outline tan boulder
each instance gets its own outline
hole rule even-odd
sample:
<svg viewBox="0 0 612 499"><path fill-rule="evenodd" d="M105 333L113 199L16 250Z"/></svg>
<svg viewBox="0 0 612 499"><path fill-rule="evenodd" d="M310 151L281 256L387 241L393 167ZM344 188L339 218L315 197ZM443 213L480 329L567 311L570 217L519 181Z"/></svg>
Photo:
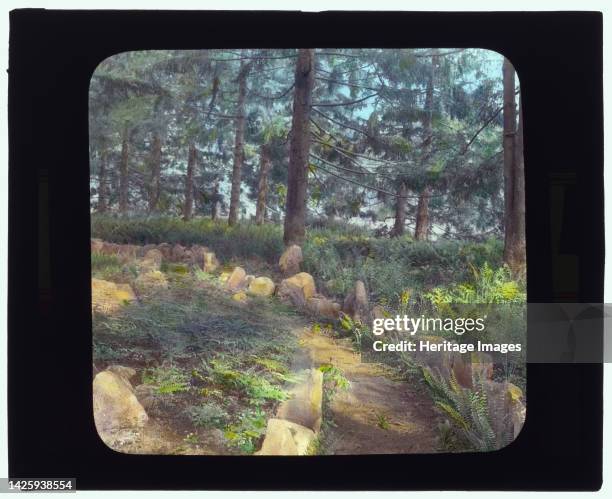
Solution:
<svg viewBox="0 0 612 499"><path fill-rule="evenodd" d="M164 289L168 288L168 281L164 273L158 270L152 270L141 273L135 280L134 284L139 291L140 292L146 292L151 290Z"/></svg>
<svg viewBox="0 0 612 499"><path fill-rule="evenodd" d="M165 260L166 260L170 261L172 257L172 246L168 243L162 243L158 245L157 244L157 249L162 253L164 261Z"/></svg>
<svg viewBox="0 0 612 499"><path fill-rule="evenodd" d="M305 272L301 272L283 280L302 288L305 299L313 297L316 293L316 288L315 283L313 277L309 274Z"/></svg>
<svg viewBox="0 0 612 499"><path fill-rule="evenodd" d="M232 272L227 280L226 284L226 288L231 291L237 291L245 287L245 283L246 273L244 269L240 267L236 267Z"/></svg>
<svg viewBox="0 0 612 499"><path fill-rule="evenodd" d="M135 369L129 367L118 365L112 365L108 367L107 366L106 370L114 373L121 377L126 381L130 382L132 378L136 375Z"/></svg>
<svg viewBox="0 0 612 499"><path fill-rule="evenodd" d="M294 244L288 247L283 253L280 258L279 262L279 266L282 273L286 276L290 276L296 274L300 272L300 265L303 260L302 250L301 250L300 246Z"/></svg>
<svg viewBox="0 0 612 499"><path fill-rule="evenodd" d="M325 297L317 295L307 299L306 304L306 308L312 313L318 316L330 319L337 319L339 316L341 308L339 304Z"/></svg>
<svg viewBox="0 0 612 499"><path fill-rule="evenodd" d="M414 354L414 359L417 364L430 369L433 373L441 375L446 380L450 379L450 374L453 366L454 356L453 352L433 352L417 348ZM429 335L418 336L418 341L428 341L434 343L443 343L445 338Z"/></svg>
<svg viewBox="0 0 612 499"><path fill-rule="evenodd" d="M497 444L501 448L508 443L517 437L520 432L525 420L526 412L525 406L522 401L522 391L517 386L507 382L500 382L485 380L483 384L487 398L489 416L492 428L495 432Z"/></svg>
<svg viewBox="0 0 612 499"><path fill-rule="evenodd" d="M170 260L174 262L182 262L185 258L185 254L186 248L181 245L177 243L173 246L172 246L170 254Z"/></svg>
<svg viewBox="0 0 612 499"><path fill-rule="evenodd" d="M136 297L131 287L127 284L117 284L113 282L95 278L92 278L92 309L105 313L114 312L123 306L136 300Z"/></svg>
<svg viewBox="0 0 612 499"><path fill-rule="evenodd" d="M367 323L370 321L369 300L365 285L361 280L356 281L354 289L348 294L343 303L342 311L355 320L363 323Z"/></svg>
<svg viewBox="0 0 612 499"><path fill-rule="evenodd" d="M311 445L315 438L315 433L310 429L298 424L283 419L271 418L268 422L265 437L261 449L255 454L260 455L306 455Z"/></svg>
<svg viewBox="0 0 612 499"><path fill-rule="evenodd" d="M244 302L248 300L248 298L247 294L243 291L240 291L232 295L232 299L235 301L240 302Z"/></svg>
<svg viewBox="0 0 612 499"><path fill-rule="evenodd" d="M148 419L146 412L137 399L129 382L122 377L111 371L103 371L96 375L93 382L93 403L95 423L99 433L128 428L136 428L144 426Z"/></svg>
<svg viewBox="0 0 612 499"><path fill-rule="evenodd" d="M104 246L104 242L100 239L93 238L92 240L91 238L91 253L101 253Z"/></svg>
<svg viewBox="0 0 612 499"><path fill-rule="evenodd" d="M140 263L140 267L145 268L149 270L159 270L161 266L163 259L163 255L159 250L155 249L150 249L145 253L144 257Z"/></svg>
<svg viewBox="0 0 612 499"><path fill-rule="evenodd" d="M317 434L320 430L322 418L323 378L323 373L317 369L309 369L302 372L301 376L303 380L299 382L291 389L290 394L291 398L282 402L278 409L277 414L278 418L285 419L311 429Z"/></svg>
<svg viewBox="0 0 612 499"><path fill-rule="evenodd" d="M372 312L371 314L373 319L382 319L390 317L390 315L385 309L385 308L380 305L376 305L372 308Z"/></svg>
<svg viewBox="0 0 612 499"><path fill-rule="evenodd" d="M277 289L277 295L282 302L293 306L299 309L306 308L306 299L304 295L303 288L286 279L281 281L281 282Z"/></svg>
<svg viewBox="0 0 612 499"><path fill-rule="evenodd" d="M251 280L248 286L248 292L253 295L267 297L273 295L276 287L274 282L270 278L266 277L258 277Z"/></svg>
<svg viewBox="0 0 612 499"><path fill-rule="evenodd" d="M206 251L203 254L203 270L206 272L214 272L220 265L218 260L214 252Z"/></svg>

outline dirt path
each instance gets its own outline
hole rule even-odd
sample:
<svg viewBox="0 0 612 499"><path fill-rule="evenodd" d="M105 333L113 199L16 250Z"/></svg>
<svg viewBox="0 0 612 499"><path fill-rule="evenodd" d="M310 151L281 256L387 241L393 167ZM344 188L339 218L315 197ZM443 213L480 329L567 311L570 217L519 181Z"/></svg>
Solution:
<svg viewBox="0 0 612 499"><path fill-rule="evenodd" d="M324 334L304 330L300 339L300 343L315 367L328 363L343 370L351 385L348 390L339 390L332 399L325 418L329 423L324 432L324 453L337 455L366 454L426 453L436 452L438 444L436 425L437 415L428 396L406 382L393 379L393 373L380 364L361 363L361 356L353 350L348 342L334 339Z"/></svg>

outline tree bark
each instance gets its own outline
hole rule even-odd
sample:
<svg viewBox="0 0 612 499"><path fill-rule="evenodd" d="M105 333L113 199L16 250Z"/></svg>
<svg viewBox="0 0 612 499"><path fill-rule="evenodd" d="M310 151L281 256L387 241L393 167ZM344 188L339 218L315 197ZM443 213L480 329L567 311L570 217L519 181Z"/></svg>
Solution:
<svg viewBox="0 0 612 499"><path fill-rule="evenodd" d="M120 164L119 193L119 209L121 214L126 214L128 209L128 162L129 158L128 129L128 125L125 124L122 136L122 143Z"/></svg>
<svg viewBox="0 0 612 499"><path fill-rule="evenodd" d="M402 181L399 186L397 190L397 194L395 210L395 220L394 227L392 233L392 237L399 237L404 234L405 218L405 214L406 200L407 190L406 183Z"/></svg>
<svg viewBox="0 0 612 499"><path fill-rule="evenodd" d="M158 133L156 131L153 137L151 155L151 176L149 194L149 213L152 213L156 211L158 206L160 195L161 158L161 139Z"/></svg>
<svg viewBox="0 0 612 499"><path fill-rule="evenodd" d="M219 207L219 181L220 180L216 179L214 185L213 191L213 195L211 211L211 219L215 221L218 217Z"/></svg>
<svg viewBox="0 0 612 499"><path fill-rule="evenodd" d="M415 232L415 240L422 241L427 241L429 234L429 212L428 207L431 194L431 190L430 186L426 186L419 196L417 208Z"/></svg>
<svg viewBox="0 0 612 499"><path fill-rule="evenodd" d="M423 124L424 133L422 157L422 164L426 166L431 156L433 137L433 129L432 125L433 119L434 97L434 82L436 65L438 64L438 58L437 51L434 51L434 55L432 55L430 71L426 88L425 109ZM420 193L418 201L414 236L415 240L426 241L429 236L429 202L431 194L431 186L427 183Z"/></svg>
<svg viewBox="0 0 612 499"><path fill-rule="evenodd" d="M195 166L197 157L196 156L196 151L195 144L191 143L189 147L187 170L185 185L185 198L183 214L183 220L188 221L192 218L193 206L193 179Z"/></svg>
<svg viewBox="0 0 612 499"><path fill-rule="evenodd" d="M522 113L519 109L519 118L518 131L516 123L515 74L514 68L508 60L504 58L503 69L503 138L504 178L504 234L504 261L514 274L521 274L525 269L525 205L524 172L522 125Z"/></svg>
<svg viewBox="0 0 612 499"><path fill-rule="evenodd" d="M258 195L257 199L255 220L257 225L261 225L264 223L266 214L266 207L268 183L268 176L271 162L270 161L269 146L263 144L260 149L260 168L258 184Z"/></svg>
<svg viewBox="0 0 612 499"><path fill-rule="evenodd" d="M235 139L232 178L228 224L233 226L237 223L239 214L240 204L241 174L244 161L244 135L246 118L245 113L246 89L247 77L251 64L242 62L238 77L238 98L236 112L236 116Z"/></svg>
<svg viewBox="0 0 612 499"><path fill-rule="evenodd" d="M108 208L108 186L107 171L108 153L105 142L102 145L100 156L100 160L98 193L97 211L100 213L105 213Z"/></svg>
<svg viewBox="0 0 612 499"><path fill-rule="evenodd" d="M299 49L296 65L291 136L284 227L284 241L287 246L294 244L301 244L305 236L306 209L307 199L307 183L310 141L310 128L309 124L312 101L312 93L314 85L314 70L315 58L314 49Z"/></svg>

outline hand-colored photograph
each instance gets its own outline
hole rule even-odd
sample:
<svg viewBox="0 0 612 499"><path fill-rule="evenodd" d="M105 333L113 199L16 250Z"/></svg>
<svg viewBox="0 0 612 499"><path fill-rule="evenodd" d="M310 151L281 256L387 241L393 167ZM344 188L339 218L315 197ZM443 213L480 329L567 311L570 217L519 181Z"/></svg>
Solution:
<svg viewBox="0 0 612 499"><path fill-rule="evenodd" d="M526 280L523 121L519 81L511 62L496 52L480 49L435 48L403 49L248 49L134 51L116 54L100 63L91 77L89 97L93 414L98 434L107 446L122 453L169 455L309 455L418 454L495 451L509 445L519 434L526 418L525 318ZM410 350L410 338L427 350ZM380 346L391 337L400 348ZM522 345L522 350L507 352L507 345Z"/></svg>

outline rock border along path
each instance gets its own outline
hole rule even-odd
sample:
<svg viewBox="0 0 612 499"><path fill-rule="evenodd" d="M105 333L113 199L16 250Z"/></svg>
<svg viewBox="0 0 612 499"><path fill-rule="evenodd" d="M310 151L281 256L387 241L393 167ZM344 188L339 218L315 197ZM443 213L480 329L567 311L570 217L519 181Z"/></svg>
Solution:
<svg viewBox="0 0 612 499"><path fill-rule="evenodd" d="M392 379L393 374L382 365L361 362L360 355L344 342L310 330L297 331L302 347L293 369L301 380L290 390L291 398L280 404L275 417L268 421L266 435L258 455L302 455L311 452L311 446L320 435L323 413L323 374L318 368L325 363L341 369L350 382L350 389L335 394L328 409L334 423L325 436L328 453L339 454L433 453L438 450L435 422L439 419L430 397L407 383ZM247 301L250 295L267 296L275 294L284 302L318 317L336 320L340 315L340 305L318 293L312 275L299 271L302 260L301 248L292 245L281 256L279 267L285 277L278 286L268 277L249 276L240 266L220 274L219 283L237 301ZM173 246L166 244L143 246L113 244L92 238L91 245L92 252L111 254L124 258L140 258L140 270L146 284L160 281L158 274L162 260L195 264L207 272L212 272L220 266L215 254L205 247L197 245L187 248L177 244ZM501 433L509 424L516 437L523 423L525 411L522 392L511 383L491 381L491 365L486 379L487 393L491 397L490 410L496 409ZM358 280L354 289L346 298L341 309L355 319L366 322L378 311L370 309L364 283ZM119 288L113 283L96 280L92 302L93 308L113 306L126 299L136 299L130 289ZM463 387L471 388L472 373L484 361L453 358L446 359L446 378L452 372ZM435 369L435 365L425 362L426 366ZM95 292L104 287L104 292Z"/></svg>

